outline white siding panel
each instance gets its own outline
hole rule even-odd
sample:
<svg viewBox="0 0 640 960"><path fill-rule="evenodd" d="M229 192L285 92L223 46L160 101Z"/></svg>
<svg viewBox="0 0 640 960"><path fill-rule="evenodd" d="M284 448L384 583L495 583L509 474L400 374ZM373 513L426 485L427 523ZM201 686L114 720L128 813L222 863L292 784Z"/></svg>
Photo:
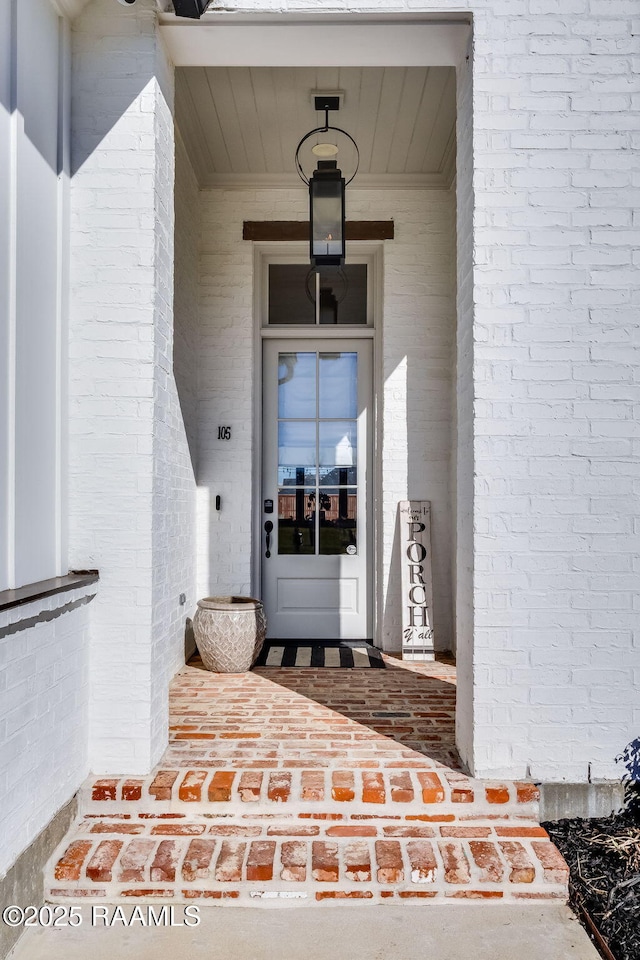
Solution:
<svg viewBox="0 0 640 960"><path fill-rule="evenodd" d="M56 540L57 498L56 470L57 352L58 247L58 146L59 20L48 0L21 0L18 9L18 51L17 100L18 118L17 165L17 206L18 210L16 296L16 443L15 456L16 482L15 577L17 584L29 583L57 574Z"/></svg>
<svg viewBox="0 0 640 960"><path fill-rule="evenodd" d="M58 475L61 454L58 448L65 425L61 423L60 378L67 225L62 213L65 183L58 173L68 118L59 119L60 79L68 70L68 53L59 40L65 25L49 0L6 0L0 4L0 590L54 576L59 570L60 504L62 500ZM76 791L89 770L87 732L89 697L89 601L98 588L93 585L39 600L0 613L0 811L0 875L5 871Z"/></svg>
<svg viewBox="0 0 640 960"><path fill-rule="evenodd" d="M4 2L0 7L0 170L4 171L0 179L0 462L7 465L11 462L9 417L10 413L10 399L9 395L10 373L9 345L10 341L11 289L10 290L12 233L11 218L11 62L11 6ZM3 507L0 511L0 590L8 588L10 580L10 554L8 505L10 485L8 468L4 467L0 471L0 503Z"/></svg>

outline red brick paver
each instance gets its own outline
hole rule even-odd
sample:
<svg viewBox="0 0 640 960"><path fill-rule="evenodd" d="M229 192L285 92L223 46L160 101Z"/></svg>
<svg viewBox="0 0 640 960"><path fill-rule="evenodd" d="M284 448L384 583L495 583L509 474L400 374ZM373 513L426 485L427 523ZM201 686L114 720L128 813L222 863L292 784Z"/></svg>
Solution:
<svg viewBox="0 0 640 960"><path fill-rule="evenodd" d="M281 858L282 868L280 876L282 880L293 882L302 882L306 881L307 871L308 846L304 841L297 840L295 841L286 841L281 844Z"/></svg>
<svg viewBox="0 0 640 960"><path fill-rule="evenodd" d="M214 675L193 664L185 667L172 682L170 744L159 767L148 777L106 777L90 780L81 796L80 817L52 859L48 872L48 896L55 901L91 898L125 902L131 899L211 903L286 899L318 905L340 901L356 903L499 901L566 897L567 867L537 820L538 786L527 782L484 782L468 777L461 768L454 745L455 672L449 664L405 664L387 657L387 670L261 669L245 675Z"/></svg>

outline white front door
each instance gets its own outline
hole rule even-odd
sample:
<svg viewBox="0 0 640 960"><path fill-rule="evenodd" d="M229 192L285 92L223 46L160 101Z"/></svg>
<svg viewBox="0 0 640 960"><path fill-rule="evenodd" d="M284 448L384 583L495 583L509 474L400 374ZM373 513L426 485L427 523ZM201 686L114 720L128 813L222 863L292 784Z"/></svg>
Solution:
<svg viewBox="0 0 640 960"><path fill-rule="evenodd" d="M371 342L367 340L320 339L264 341L263 407L262 593L267 616L268 636L275 639L369 639L371 635L370 611L371 533L367 526L372 514L370 506Z"/></svg>

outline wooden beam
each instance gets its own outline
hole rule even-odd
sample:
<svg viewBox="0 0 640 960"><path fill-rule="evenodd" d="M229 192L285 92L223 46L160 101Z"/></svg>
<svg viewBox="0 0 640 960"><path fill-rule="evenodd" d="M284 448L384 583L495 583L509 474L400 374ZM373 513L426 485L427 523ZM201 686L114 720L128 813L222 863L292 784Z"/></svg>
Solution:
<svg viewBox="0 0 640 960"><path fill-rule="evenodd" d="M254 241L309 241L309 221L244 221L243 226L243 239ZM387 221L346 221L346 241L359 240L389 240L394 239L394 220Z"/></svg>

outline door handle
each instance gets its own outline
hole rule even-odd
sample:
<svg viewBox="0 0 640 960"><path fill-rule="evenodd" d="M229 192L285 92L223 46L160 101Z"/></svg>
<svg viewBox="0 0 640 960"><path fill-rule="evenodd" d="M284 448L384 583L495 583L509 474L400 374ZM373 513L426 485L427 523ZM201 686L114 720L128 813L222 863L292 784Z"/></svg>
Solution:
<svg viewBox="0 0 640 960"><path fill-rule="evenodd" d="M271 539L271 534L273 530L273 523L271 520L267 520L264 525L264 529L266 533L266 546L265 557L270 559L271 553L270 549Z"/></svg>

